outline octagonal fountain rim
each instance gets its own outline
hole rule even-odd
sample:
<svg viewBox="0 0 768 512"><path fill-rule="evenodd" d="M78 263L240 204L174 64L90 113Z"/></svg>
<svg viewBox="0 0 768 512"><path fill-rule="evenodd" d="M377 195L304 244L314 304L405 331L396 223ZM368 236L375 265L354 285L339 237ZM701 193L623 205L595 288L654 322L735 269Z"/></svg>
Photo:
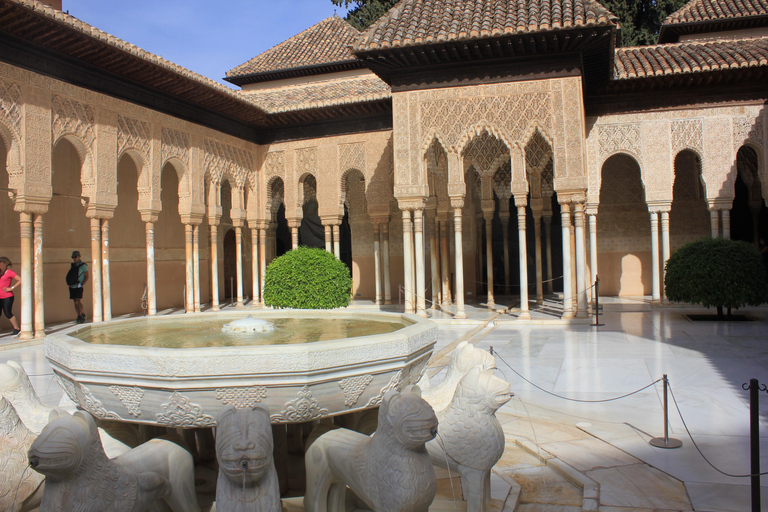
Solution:
<svg viewBox="0 0 768 512"><path fill-rule="evenodd" d="M285 317L312 318L320 314L348 318L404 322L405 326L392 332L347 338L341 338L297 344L261 345L174 348L121 345L93 344L70 336L84 328L77 326L46 336L45 355L51 362L77 372L100 373L106 369L111 372L122 373L121 369L129 369L130 374L173 379L198 376L203 372L210 377L247 373L260 373L266 375L288 371L295 374L310 373L346 366L368 366L372 363L401 360L404 354L415 355L431 351L437 337L437 326L431 321L415 315L402 313L333 311L323 310L264 310L260 311L194 313L190 314L120 319L100 324L90 324L87 328L144 322L162 322L181 321L185 318L202 317L219 319L222 323L250 315L256 318Z"/></svg>

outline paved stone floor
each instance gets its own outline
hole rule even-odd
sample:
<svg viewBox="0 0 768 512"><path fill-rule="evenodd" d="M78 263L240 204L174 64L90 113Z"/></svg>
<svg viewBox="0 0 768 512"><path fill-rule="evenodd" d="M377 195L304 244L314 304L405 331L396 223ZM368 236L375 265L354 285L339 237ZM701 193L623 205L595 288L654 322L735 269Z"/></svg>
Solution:
<svg viewBox="0 0 768 512"><path fill-rule="evenodd" d="M433 382L439 382L452 346L465 339L484 349L494 348L499 373L510 383L516 395L498 414L508 440L506 451L494 470L492 510L531 512L571 512L590 509L611 512L689 511L733 512L750 511L750 479L722 475L702 458L688 435L686 425L700 449L717 469L733 474L749 474L749 393L741 388L751 377L768 384L768 307L743 310L752 322L693 322L685 314L708 312L702 308L667 306L651 308L645 298L605 301L599 328L588 325L594 318L564 323L557 319L555 302L532 312L532 321L518 321L516 308L468 306L469 320L452 321L449 312L431 312L441 332L429 370ZM57 405L61 395L38 340L20 345L16 339L0 334L0 361L14 359L23 365L44 402ZM682 420L670 395L670 436L684 442L682 448L668 450L651 447L649 439L663 435L662 387L661 382L622 399L598 402L631 393L661 378L667 374ZM433 511L466 510L452 498L460 498L460 484L443 470ZM768 471L768 393L761 393L761 424L762 468ZM293 499L285 501L285 510L301 510L300 501ZM768 506L768 487L763 487L763 501ZM352 307L366 309L372 306L361 302Z"/></svg>

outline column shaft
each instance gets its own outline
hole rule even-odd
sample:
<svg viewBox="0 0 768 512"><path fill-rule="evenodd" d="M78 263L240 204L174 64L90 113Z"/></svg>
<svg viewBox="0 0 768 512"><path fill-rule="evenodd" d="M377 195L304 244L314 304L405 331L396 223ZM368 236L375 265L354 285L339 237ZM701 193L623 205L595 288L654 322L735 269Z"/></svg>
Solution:
<svg viewBox="0 0 768 512"><path fill-rule="evenodd" d="M252 270L252 303L256 304L260 302L260 290L259 267L260 263L259 256L259 249L258 242L259 236L258 229L251 228L251 248Z"/></svg>
<svg viewBox="0 0 768 512"><path fill-rule="evenodd" d="M242 233L242 227L235 227L236 245L236 272L237 300L236 307L243 307L243 266Z"/></svg>
<svg viewBox="0 0 768 512"><path fill-rule="evenodd" d="M720 236L719 227L719 210L710 210L711 234L712 238L716 238Z"/></svg>
<svg viewBox="0 0 768 512"><path fill-rule="evenodd" d="M218 251L218 225L210 224L210 254L211 260L210 264L211 270L211 293L212 311L220 311L219 286L219 274Z"/></svg>
<svg viewBox="0 0 768 512"><path fill-rule="evenodd" d="M109 220L104 218L101 222L101 248L102 270L103 315L103 320L108 321L112 319L111 306L111 291L110 268L109 243Z"/></svg>
<svg viewBox="0 0 768 512"><path fill-rule="evenodd" d="M266 242L267 234L266 229L259 229L259 238L261 249L259 256L260 256L260 277L261 283L260 294L260 302L264 302L264 281L266 269Z"/></svg>
<svg viewBox="0 0 768 512"><path fill-rule="evenodd" d="M563 267L563 287L564 305L563 318L568 319L574 317L573 296L574 296L571 269L571 224L570 205L562 203L561 208Z"/></svg>
<svg viewBox="0 0 768 512"><path fill-rule="evenodd" d="M576 277L577 287L577 316L584 317L588 316L588 309L586 275L586 243L584 225L585 225L584 206L582 203L576 203L574 216L575 224Z"/></svg>
<svg viewBox="0 0 768 512"><path fill-rule="evenodd" d="M534 213L533 217L534 221L535 262L536 282L536 301L539 305L543 304L543 272L542 251L541 228L541 215Z"/></svg>
<svg viewBox="0 0 768 512"><path fill-rule="evenodd" d="M493 212L490 212L490 215L486 214L485 220L486 234L486 269L487 291L487 306L495 306L494 293L494 280L493 257L492 221L493 217Z"/></svg>
<svg viewBox="0 0 768 512"><path fill-rule="evenodd" d="M551 216L548 215L544 217L544 238L546 241L546 273L545 277L546 281L546 289L548 294L553 294L553 281L552 258L551 220Z"/></svg>
<svg viewBox="0 0 768 512"><path fill-rule="evenodd" d="M157 311L155 268L154 237L154 222L146 222L145 227L147 278L147 311L148 315L152 316L156 315Z"/></svg>
<svg viewBox="0 0 768 512"><path fill-rule="evenodd" d="M424 224L423 220L424 214L424 209L414 211L414 255L416 282L416 311L419 316L427 317L426 308L426 288L425 265L424 238Z"/></svg>
<svg viewBox="0 0 768 512"><path fill-rule="evenodd" d="M199 239L199 225L195 224L193 228L193 274L194 296L194 312L201 312L200 274L200 262Z"/></svg>
<svg viewBox="0 0 768 512"><path fill-rule="evenodd" d="M33 270L34 266L33 243L33 227L32 214L24 212L20 212L20 230L21 268L20 272L21 284L21 321L20 325L21 331L19 335L19 339L31 339L33 336L33 315L34 293Z"/></svg>
<svg viewBox="0 0 768 512"><path fill-rule="evenodd" d="M463 255L462 228L462 209L457 207L454 210L454 224L455 246L455 284L456 282L455 297L456 311L455 318L460 319L467 318L464 301L464 278Z"/></svg>
<svg viewBox="0 0 768 512"><path fill-rule="evenodd" d="M384 298L384 304L389 306L392 302L391 295L390 257L389 246L389 221L387 221L382 224L382 242L383 264Z"/></svg>
<svg viewBox="0 0 768 512"><path fill-rule="evenodd" d="M590 268L593 282L597 278L598 274L597 247L597 230L596 215L592 214L588 214L590 248Z"/></svg>
<svg viewBox="0 0 768 512"><path fill-rule="evenodd" d="M662 253L661 280L661 297L664 298L666 297L664 284L666 264L670 257L670 219L668 211L661 211Z"/></svg>
<svg viewBox="0 0 768 512"><path fill-rule="evenodd" d="M190 224L184 224L185 232L185 312L190 313L194 312L194 290L193 267L193 226Z"/></svg>
<svg viewBox="0 0 768 512"><path fill-rule="evenodd" d="M374 248L374 259L375 289L375 305L382 305L381 267L381 247L380 240L381 232L379 223L374 223L373 226Z"/></svg>
<svg viewBox="0 0 768 512"><path fill-rule="evenodd" d="M337 259L340 259L340 224L336 224L332 226L333 243L334 249L334 254Z"/></svg>
<svg viewBox="0 0 768 512"><path fill-rule="evenodd" d="M440 230L441 234L440 239L441 248L440 252L441 262L442 284L442 305L447 306L451 305L450 263L449 262L450 254L449 231L448 220L440 221Z"/></svg>
<svg viewBox="0 0 768 512"><path fill-rule="evenodd" d="M93 313L93 322L101 322L103 318L102 283L101 248L101 223L99 218L90 218L91 242L92 266L89 273L92 277Z"/></svg>
<svg viewBox="0 0 768 512"><path fill-rule="evenodd" d="M721 210L722 222L722 234L723 238L730 240L731 236L731 227L730 214L730 210L724 210Z"/></svg>
<svg viewBox="0 0 768 512"><path fill-rule="evenodd" d="M503 254L504 280L504 294L509 295L510 281L509 249L509 215L505 212L503 217L501 219L502 232Z"/></svg>
<svg viewBox="0 0 768 512"><path fill-rule="evenodd" d="M520 319L531 319L529 311L527 256L526 221L526 210L525 206L517 207L519 254L520 280L520 309L521 307Z"/></svg>
<svg viewBox="0 0 768 512"><path fill-rule="evenodd" d="M299 245L299 231L298 227L292 227L290 228L291 232L291 236L292 244L291 249L296 249Z"/></svg>
<svg viewBox="0 0 768 512"><path fill-rule="evenodd" d="M328 224L324 224L324 232L325 250L328 252L333 252L332 243L333 242L332 237L332 226Z"/></svg>
<svg viewBox="0 0 768 512"><path fill-rule="evenodd" d="M659 257L659 231L658 216L657 212L650 212L651 230L651 247L652 269L652 298L653 302L660 302L660 280Z"/></svg>
<svg viewBox="0 0 768 512"><path fill-rule="evenodd" d="M430 267L432 295L432 303L429 309L435 309L440 302L440 277L439 240L436 217L431 217L429 224L429 234L428 234L430 253Z"/></svg>
<svg viewBox="0 0 768 512"><path fill-rule="evenodd" d="M41 214L34 214L34 279L34 337L40 338L45 336L44 290L43 282L43 219Z"/></svg>
<svg viewBox="0 0 768 512"><path fill-rule="evenodd" d="M407 313L414 313L413 284L414 279L413 272L413 232L411 210L402 210L403 226L403 253L404 281L403 285L404 305L404 311Z"/></svg>
<svg viewBox="0 0 768 512"><path fill-rule="evenodd" d="M576 288L577 284L576 275L576 255L575 228L573 216L571 212L570 236L569 240L570 242L571 260L570 258L571 265L570 270L573 295L573 300L576 301L576 296L577 292ZM574 314L577 313L578 302L574 302L573 305Z"/></svg>

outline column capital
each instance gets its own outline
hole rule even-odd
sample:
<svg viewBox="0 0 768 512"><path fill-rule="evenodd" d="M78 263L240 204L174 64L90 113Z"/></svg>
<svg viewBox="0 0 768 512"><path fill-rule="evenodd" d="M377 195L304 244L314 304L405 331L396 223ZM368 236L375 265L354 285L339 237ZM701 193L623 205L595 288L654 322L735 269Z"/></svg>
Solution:
<svg viewBox="0 0 768 512"><path fill-rule="evenodd" d="M672 201L647 201L648 211L651 212L657 212L670 211L671 207Z"/></svg>
<svg viewBox="0 0 768 512"><path fill-rule="evenodd" d="M463 195L461 196L451 196L450 198L450 202L451 206L454 210L454 215L456 210L461 210L464 206L464 197Z"/></svg>
<svg viewBox="0 0 768 512"><path fill-rule="evenodd" d="M155 210L140 210L141 220L146 223L149 222L154 223L158 221L159 215L160 212Z"/></svg>
<svg viewBox="0 0 768 512"><path fill-rule="evenodd" d="M45 214L48 210L50 198L33 197L27 196L16 195L12 192L9 194L14 201L14 211L21 213L40 214Z"/></svg>
<svg viewBox="0 0 768 512"><path fill-rule="evenodd" d="M733 205L733 198L717 198L713 199L707 199L707 203L709 211L724 210L731 210Z"/></svg>
<svg viewBox="0 0 768 512"><path fill-rule="evenodd" d="M114 215L115 206L103 205L91 203L92 204L88 204L86 211L86 217L90 218L105 219L111 219Z"/></svg>
<svg viewBox="0 0 768 512"><path fill-rule="evenodd" d="M568 191L558 191L558 203L562 205L566 203L586 203L586 190L570 190Z"/></svg>
<svg viewBox="0 0 768 512"><path fill-rule="evenodd" d="M495 201L492 199L488 200L482 200L481 203L481 211L485 214L491 214L491 217L495 211Z"/></svg>
<svg viewBox="0 0 768 512"><path fill-rule="evenodd" d="M424 209L426 201L424 197L408 197L406 198L398 198L398 208L403 211L410 210L412 211Z"/></svg>
<svg viewBox="0 0 768 512"><path fill-rule="evenodd" d="M321 224L325 226L328 225L332 226L336 225L340 225L342 221L342 217L338 215L334 215L328 216L322 215L324 216L320 216Z"/></svg>
<svg viewBox="0 0 768 512"><path fill-rule="evenodd" d="M204 218L204 214L194 213L189 213L187 214L181 215L181 220L183 224L196 226L201 224Z"/></svg>

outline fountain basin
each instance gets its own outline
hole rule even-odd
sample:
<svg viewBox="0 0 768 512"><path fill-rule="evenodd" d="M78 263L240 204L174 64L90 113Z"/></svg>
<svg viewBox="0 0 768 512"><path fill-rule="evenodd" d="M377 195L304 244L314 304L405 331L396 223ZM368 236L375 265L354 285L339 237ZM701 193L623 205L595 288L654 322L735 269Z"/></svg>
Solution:
<svg viewBox="0 0 768 512"><path fill-rule="evenodd" d="M220 330L223 324L247 315L207 313L176 316L129 319L75 327L46 337L45 353L60 384L71 399L97 418L173 427L194 428L213 426L220 410L227 405L243 408L259 404L269 407L272 423L298 423L378 406L384 393L417 382L423 373L437 338L437 327L433 322L413 315L401 314L303 310L248 312L254 317L278 323L281 318L310 324L319 318L343 321L393 322L403 325L392 332L294 344L185 347L173 348L88 343L74 336L98 337L100 329L135 329L140 322L152 327L166 322L168 327L200 319Z"/></svg>

